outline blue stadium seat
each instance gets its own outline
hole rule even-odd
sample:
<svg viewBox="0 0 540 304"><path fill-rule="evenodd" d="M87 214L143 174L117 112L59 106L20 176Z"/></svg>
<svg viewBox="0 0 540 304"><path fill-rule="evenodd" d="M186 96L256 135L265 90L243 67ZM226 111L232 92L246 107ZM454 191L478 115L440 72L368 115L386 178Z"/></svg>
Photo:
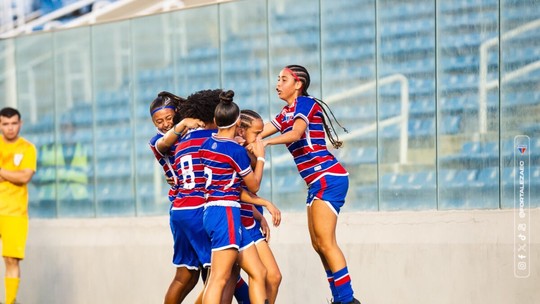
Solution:
<svg viewBox="0 0 540 304"><path fill-rule="evenodd" d="M457 115L449 115L443 117L439 124L439 127L440 133L445 134L456 134L460 132L460 130L461 116Z"/></svg>
<svg viewBox="0 0 540 304"><path fill-rule="evenodd" d="M445 156L440 158L440 164L445 167L451 167L458 168L462 167L469 168L477 168L493 166L497 166L499 157L499 147L498 142L489 142L485 143L477 142L467 142L463 144L462 149L459 153L452 155Z"/></svg>
<svg viewBox="0 0 540 304"><path fill-rule="evenodd" d="M369 164L373 164L377 163L377 147L354 147L347 150L347 152L342 155L335 155L338 159L343 161L344 164L349 165ZM342 151L341 149L337 151Z"/></svg>
<svg viewBox="0 0 540 304"><path fill-rule="evenodd" d="M474 185L477 187L482 188L492 187L498 185L499 179L499 168L497 167L486 167L488 168L481 169L479 173L478 174L477 181Z"/></svg>
<svg viewBox="0 0 540 304"><path fill-rule="evenodd" d="M413 116L432 116L435 112L435 100L432 98L423 98L425 99L420 99L412 100L410 103L409 113Z"/></svg>

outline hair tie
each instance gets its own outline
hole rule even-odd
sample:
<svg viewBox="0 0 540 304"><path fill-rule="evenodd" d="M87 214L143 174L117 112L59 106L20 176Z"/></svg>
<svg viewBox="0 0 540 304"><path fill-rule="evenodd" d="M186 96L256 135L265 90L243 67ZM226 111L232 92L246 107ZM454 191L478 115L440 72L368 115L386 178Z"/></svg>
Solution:
<svg viewBox="0 0 540 304"><path fill-rule="evenodd" d="M240 118L240 114L235 121L236 122L234 122L231 124L227 126L218 126L218 129L226 129L231 127L235 125L236 125Z"/></svg>
<svg viewBox="0 0 540 304"><path fill-rule="evenodd" d="M176 107L174 106L169 105L165 106L159 107L155 109L151 112L151 116L152 116L157 112L163 109L171 109L176 110Z"/></svg>
<svg viewBox="0 0 540 304"><path fill-rule="evenodd" d="M292 75L295 79L297 81L301 82L300 78L298 77L294 71L287 67L285 67L284 70L285 70L292 74Z"/></svg>

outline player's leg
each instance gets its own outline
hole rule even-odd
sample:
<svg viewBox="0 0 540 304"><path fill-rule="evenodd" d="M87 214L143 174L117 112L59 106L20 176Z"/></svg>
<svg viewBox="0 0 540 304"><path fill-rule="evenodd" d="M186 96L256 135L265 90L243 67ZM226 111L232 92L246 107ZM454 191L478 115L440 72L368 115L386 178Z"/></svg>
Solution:
<svg viewBox="0 0 540 304"><path fill-rule="evenodd" d="M197 254L191 245L190 240L183 229L184 228L179 220L182 215L181 211L176 211L172 210L170 214L170 226L173 238L173 264L177 267L175 275L169 286L164 299L164 304L175 304L182 301L197 283L199 275L199 265L200 265Z"/></svg>
<svg viewBox="0 0 540 304"><path fill-rule="evenodd" d="M333 273L328 264L324 255L320 251L318 242L317 238L313 224L313 210L309 205L307 208L307 215L308 227L312 246L318 255L325 270L327 278L332 295L334 299L338 297L337 291L335 285L333 277Z"/></svg>
<svg viewBox="0 0 540 304"><path fill-rule="evenodd" d="M230 277L224 290L222 297L222 304L228 304L232 303L233 296L238 303L245 304L249 304L249 291L247 283L244 281L240 275L240 267L236 262L232 268Z"/></svg>
<svg viewBox="0 0 540 304"><path fill-rule="evenodd" d="M199 270L191 270L185 267L177 267L175 275L170 285L165 296L164 303L167 304L174 304L181 303L198 282L199 274Z"/></svg>
<svg viewBox="0 0 540 304"><path fill-rule="evenodd" d="M5 268L5 297L6 303L12 303L15 301L18 291L20 279L20 262L25 256L25 249L28 232L28 217L3 217L0 219L2 222L2 229L1 233L2 239L2 254L4 258Z"/></svg>
<svg viewBox="0 0 540 304"><path fill-rule="evenodd" d="M251 302L249 296L249 287L247 283L243 278L241 275L238 275L235 286L234 292L234 296L238 304L250 304Z"/></svg>
<svg viewBox="0 0 540 304"><path fill-rule="evenodd" d="M335 302L351 303L353 300L353 292L350 278L345 258L337 243L335 234L337 222L337 215L326 202L316 198L311 205L311 218L314 236L313 239L316 240L319 254L323 256L333 275L334 284L337 292L337 297L333 298Z"/></svg>
<svg viewBox="0 0 540 304"><path fill-rule="evenodd" d="M275 303L277 296L280 283L281 283L282 277L279 267L271 250L268 244L265 240L263 240L256 243L257 251L261 260L267 271L266 280L266 289L269 303Z"/></svg>
<svg viewBox="0 0 540 304"><path fill-rule="evenodd" d="M4 257L5 267L5 299L6 303L14 303L17 295L19 285L20 277L20 259L11 257Z"/></svg>
<svg viewBox="0 0 540 304"><path fill-rule="evenodd" d="M243 270L248 274L249 278L249 295L251 303L260 304L267 303L266 284L266 277L267 271L259 257L255 246L251 245L252 246L243 247L239 254L238 259L238 263Z"/></svg>
<svg viewBox="0 0 540 304"><path fill-rule="evenodd" d="M217 250L212 252L211 270L207 282L203 297L203 304L220 304L223 291L231 274L231 270L238 257L238 250L235 248L227 248L229 249Z"/></svg>

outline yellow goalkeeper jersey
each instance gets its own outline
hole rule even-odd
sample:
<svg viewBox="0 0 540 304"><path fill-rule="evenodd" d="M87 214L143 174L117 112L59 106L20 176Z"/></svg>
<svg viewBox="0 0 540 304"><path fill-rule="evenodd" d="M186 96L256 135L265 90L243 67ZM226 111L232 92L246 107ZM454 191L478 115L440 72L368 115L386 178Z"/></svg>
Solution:
<svg viewBox="0 0 540 304"><path fill-rule="evenodd" d="M0 170L19 170L30 169L35 172L37 164L37 154L35 146L24 138L20 137L13 143L6 142L2 136L0 136ZM28 216L28 191L27 184L21 185L17 185L7 181L0 181L0 215L7 216Z"/></svg>

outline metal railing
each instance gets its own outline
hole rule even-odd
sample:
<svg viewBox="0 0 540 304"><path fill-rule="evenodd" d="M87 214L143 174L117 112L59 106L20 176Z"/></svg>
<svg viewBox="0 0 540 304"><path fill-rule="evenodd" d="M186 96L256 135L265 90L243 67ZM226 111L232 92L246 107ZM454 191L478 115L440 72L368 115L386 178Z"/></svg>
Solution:
<svg viewBox="0 0 540 304"><path fill-rule="evenodd" d="M48 23L70 14L89 5L91 5L101 0L81 0L58 9L53 11L34 20L27 23L22 24L16 28L15 28L4 33L0 34L0 39L10 38L19 35L19 34L30 33L37 27L46 25Z"/></svg>
<svg viewBox="0 0 540 304"><path fill-rule="evenodd" d="M487 132L487 94L489 90L498 87L503 82L509 81L527 74L534 70L540 69L540 60L528 64L520 68L508 73L505 73L500 80L498 78L490 81L488 81L488 55L489 49L498 45L499 43L499 37L494 37L482 43L479 50L480 54L479 65L479 127L479 131L482 135ZM500 40L507 40L529 31L540 28L540 19L539 19L520 26L501 35L500 36Z"/></svg>
<svg viewBox="0 0 540 304"><path fill-rule="evenodd" d="M386 85L396 83L400 83L401 114L369 125L355 130L340 137L342 140L346 140L358 137L368 133L375 132L377 128L381 129L396 124L401 124L399 150L399 160L400 164L406 164L408 159L408 132L409 110L409 86L408 79L402 74L395 74L383 78L360 85L342 93L336 94L324 99L329 104L336 103L361 93L375 89L378 85L380 87ZM288 152L272 159L272 164L281 163L291 158Z"/></svg>

